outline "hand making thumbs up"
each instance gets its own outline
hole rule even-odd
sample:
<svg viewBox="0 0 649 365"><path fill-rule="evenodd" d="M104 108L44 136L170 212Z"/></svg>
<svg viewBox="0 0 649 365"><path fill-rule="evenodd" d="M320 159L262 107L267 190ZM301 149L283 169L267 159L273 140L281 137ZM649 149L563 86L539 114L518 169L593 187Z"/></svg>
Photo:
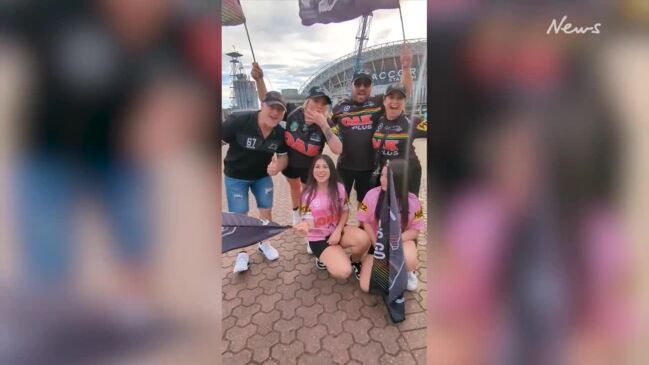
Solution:
<svg viewBox="0 0 649 365"><path fill-rule="evenodd" d="M279 172L277 159L277 155L275 154L274 153L271 161L267 167L267 172L270 176L274 176L278 174Z"/></svg>

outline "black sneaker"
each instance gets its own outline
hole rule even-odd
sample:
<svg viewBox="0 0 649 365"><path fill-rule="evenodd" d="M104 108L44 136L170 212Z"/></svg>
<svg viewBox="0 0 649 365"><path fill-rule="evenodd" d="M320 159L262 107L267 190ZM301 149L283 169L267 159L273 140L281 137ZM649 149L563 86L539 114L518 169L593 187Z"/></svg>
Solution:
<svg viewBox="0 0 649 365"><path fill-rule="evenodd" d="M354 275L358 281L359 279L360 281L361 267L362 266L360 262L355 262L351 261L351 256L350 258L351 264L353 271Z"/></svg>
<svg viewBox="0 0 649 365"><path fill-rule="evenodd" d="M321 270L325 270L326 268L325 264L321 262L318 258L315 259L316 267Z"/></svg>

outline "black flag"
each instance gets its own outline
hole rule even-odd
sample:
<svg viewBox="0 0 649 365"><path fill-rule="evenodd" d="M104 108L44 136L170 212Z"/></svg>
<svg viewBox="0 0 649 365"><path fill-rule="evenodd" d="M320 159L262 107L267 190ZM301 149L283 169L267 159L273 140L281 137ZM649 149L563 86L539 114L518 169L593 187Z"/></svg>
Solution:
<svg viewBox="0 0 649 365"><path fill-rule="evenodd" d="M317 23L335 23L347 21L363 15L368 15L373 11L379 9L394 9L399 8L399 0L299 0L299 14L303 25L308 26Z"/></svg>
<svg viewBox="0 0 649 365"><path fill-rule="evenodd" d="M222 243L222 253L232 250L248 246L278 234L292 226L280 225L274 222L259 219L240 214L222 212L222 223L221 227Z"/></svg>
<svg viewBox="0 0 649 365"><path fill-rule="evenodd" d="M374 258L370 283L370 292L382 295L392 321L396 323L405 320L405 306L403 294L407 284L407 275L401 238L401 222L398 204L397 204L392 171L388 169L388 184L387 191L381 204L381 211L378 225L377 240L374 253Z"/></svg>

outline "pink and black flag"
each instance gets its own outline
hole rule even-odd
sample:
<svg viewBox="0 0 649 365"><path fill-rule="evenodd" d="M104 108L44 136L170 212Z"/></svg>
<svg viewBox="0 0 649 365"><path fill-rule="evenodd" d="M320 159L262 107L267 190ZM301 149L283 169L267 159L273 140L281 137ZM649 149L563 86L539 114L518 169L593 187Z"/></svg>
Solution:
<svg viewBox="0 0 649 365"><path fill-rule="evenodd" d="M222 253L251 245L264 240L278 234L291 227L278 224L267 220L263 220L240 214L222 212L222 223L221 227L222 245Z"/></svg>
<svg viewBox="0 0 649 365"><path fill-rule="evenodd" d="M240 4L238 0L222 0L222 11L221 16L222 26L234 26L242 24L246 21L243 11Z"/></svg>
<svg viewBox="0 0 649 365"><path fill-rule="evenodd" d="M368 15L373 11L379 9L394 9L399 8L399 0L299 0L299 14L303 25L308 26L318 23L337 23L347 21L363 15Z"/></svg>
<svg viewBox="0 0 649 365"><path fill-rule="evenodd" d="M393 173L388 168L388 192L381 203L381 210L378 225L377 240L374 252L374 258L370 282L370 293L382 295L392 321L396 323L405 320L405 304L403 294L407 284L407 274L401 237L401 220L394 187Z"/></svg>

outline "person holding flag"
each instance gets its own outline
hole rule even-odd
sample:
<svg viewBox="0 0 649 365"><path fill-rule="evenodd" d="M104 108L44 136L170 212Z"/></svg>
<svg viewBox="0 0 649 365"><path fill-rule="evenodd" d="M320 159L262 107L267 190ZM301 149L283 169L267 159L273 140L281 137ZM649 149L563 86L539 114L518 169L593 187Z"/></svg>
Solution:
<svg viewBox="0 0 649 365"><path fill-rule="evenodd" d="M383 99L383 104L385 112L379 119L377 128L373 135L372 146L375 151L375 172L377 176L389 160L406 159L408 169L408 191L418 196L420 188L422 170L420 162L415 152L413 144L414 138L427 138L427 121L417 116L409 117L405 114L406 97L407 93L404 86L397 84L388 87ZM371 187L380 185L377 178Z"/></svg>
<svg viewBox="0 0 649 365"><path fill-rule="evenodd" d="M267 92L262 102L261 110L252 112L245 112L233 114L223 123L221 130L223 139L229 146L224 162L224 181L229 212L244 214L248 213L249 189L253 192L259 211L260 218L268 221L272 220L271 210L273 201L273 183L271 177L276 175L288 165L287 147L284 141L284 130L279 124L283 117L286 110L286 103L280 93L276 91ZM260 242L258 249L267 259L272 261L279 258L278 251L267 242ZM233 272L240 272L248 269L249 256L242 251L237 257Z"/></svg>
<svg viewBox="0 0 649 365"><path fill-rule="evenodd" d="M403 247L403 257L408 274L406 288L412 292L418 288L418 279L414 271L418 263L417 254L416 239L424 227L424 219L421 205L416 195L407 191L408 181L406 160L392 160L382 169L379 186L368 191L363 201L359 206L357 217L359 221L364 223L363 228L369 237L372 244L376 246L380 240L379 233L380 224L384 225L388 223L386 218L381 216L381 212L384 201L388 201L388 169L392 172L394 189L397 207L392 207L389 213L398 212L396 219L399 221L401 246ZM371 246L370 253L363 259L360 277L360 287L365 292L370 292L370 281L375 258L373 253L376 248Z"/></svg>
<svg viewBox="0 0 649 365"><path fill-rule="evenodd" d="M342 143L331 129L332 122L328 117L331 100L323 88L315 87L309 90L309 94L303 105L299 106L292 103L287 104L287 109L285 119L282 123L285 130L285 142L289 148L288 152L289 162L287 167L282 172L290 187L292 203L292 225L297 224L300 220L299 204L302 184L306 184L309 174L308 170L316 155L321 154L326 142L333 153L338 154L342 153ZM254 62L251 74L256 83L260 101L264 98L267 91L263 76L263 71L258 63ZM308 254L314 254L307 241L306 245Z"/></svg>
<svg viewBox="0 0 649 365"><path fill-rule="evenodd" d="M360 50L357 59L357 66L352 76L352 89L351 98L342 100L333 109L334 132L341 138L343 145L343 150L337 162L337 170L343 181L347 193L351 194L352 186L356 189L356 199L360 203L369 189L373 173L375 169L374 152L372 146L372 139L379 117L386 112L383 103L383 95L377 95L371 98L372 84L372 78L371 74L360 69ZM344 0L329 2L313 0L300 0L299 5L299 15L303 25L308 26L318 23L324 24L344 22L362 16L366 19L374 10L385 9L399 9L404 44L401 50L400 59L401 67L400 74L407 96L411 93L413 80L410 68L412 61L412 52L406 41L402 15L399 0Z"/></svg>
<svg viewBox="0 0 649 365"><path fill-rule="evenodd" d="M330 106L332 102L325 90L319 87L314 87L309 90L307 98L302 105L288 103L285 117L283 122L285 141L288 147L288 166L282 172L290 186L293 212L292 219L292 225L298 224L301 215L298 210L302 185L306 183L310 175L309 168L315 158L323 152L325 142L334 154L340 154L342 150L342 143L339 139L331 130L331 121L328 117ZM255 61L250 75L255 80L260 100L266 96L266 88L263 71Z"/></svg>
<svg viewBox="0 0 649 365"><path fill-rule="evenodd" d="M367 71L355 71L352 78L352 89L351 98L342 100L333 108L333 117L334 125L332 129L342 140L343 148L337 163L337 170L345 186L347 193L351 195L351 188L355 187L357 195L357 201L361 203L365 195L370 188L370 181L375 168L374 153L372 145L372 141L378 120L385 112L383 95L371 96L372 86L372 77ZM400 57L402 81L405 88L406 95L410 94L413 81L410 69L412 58L412 52L409 46L405 43L402 47Z"/></svg>

